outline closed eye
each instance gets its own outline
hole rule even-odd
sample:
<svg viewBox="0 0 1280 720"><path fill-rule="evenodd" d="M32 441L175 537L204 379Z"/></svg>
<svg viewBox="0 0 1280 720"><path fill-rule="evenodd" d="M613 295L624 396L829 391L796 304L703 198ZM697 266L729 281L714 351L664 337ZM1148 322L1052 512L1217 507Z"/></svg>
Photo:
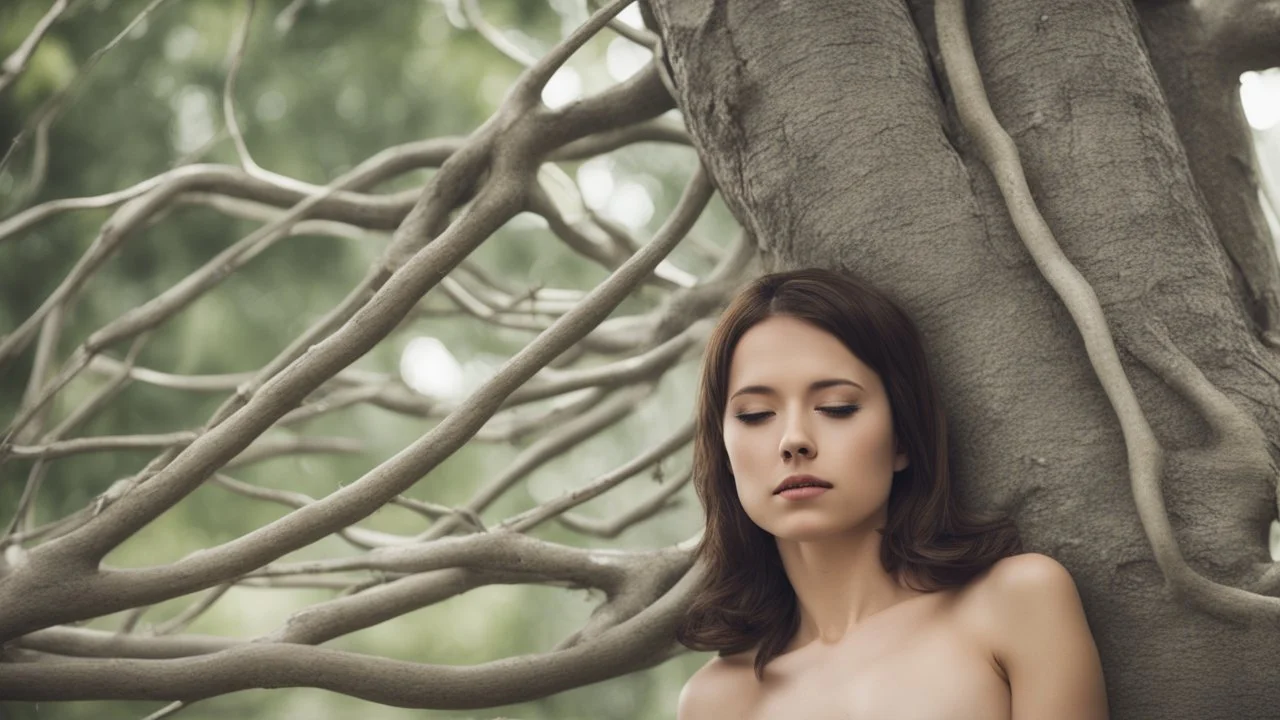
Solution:
<svg viewBox="0 0 1280 720"><path fill-rule="evenodd" d="M828 415L835 417L849 417L861 407L857 405L843 405L841 406L831 406L818 408L818 410ZM734 417L747 424L757 424L774 413L765 411L767 412L744 414L739 414Z"/></svg>

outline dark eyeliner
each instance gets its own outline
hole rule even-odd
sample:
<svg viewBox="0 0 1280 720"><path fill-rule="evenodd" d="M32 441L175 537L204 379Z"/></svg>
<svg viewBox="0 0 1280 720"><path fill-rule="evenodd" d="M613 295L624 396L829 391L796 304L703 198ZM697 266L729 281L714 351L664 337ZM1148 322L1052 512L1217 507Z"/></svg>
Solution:
<svg viewBox="0 0 1280 720"><path fill-rule="evenodd" d="M855 404L820 407L819 410L835 417L848 417L861 408ZM767 411L758 413L742 413L734 415L737 419L747 424L753 424L759 422L772 412Z"/></svg>

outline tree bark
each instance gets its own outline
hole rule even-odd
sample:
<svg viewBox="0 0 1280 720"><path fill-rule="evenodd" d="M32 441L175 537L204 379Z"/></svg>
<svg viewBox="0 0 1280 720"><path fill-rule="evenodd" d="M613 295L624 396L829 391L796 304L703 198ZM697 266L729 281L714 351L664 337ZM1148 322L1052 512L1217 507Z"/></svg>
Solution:
<svg viewBox="0 0 1280 720"><path fill-rule="evenodd" d="M1239 78L1245 58L1233 52L1240 28L1213 16L1213 12L1194 4L1172 3L1168 4L1139 4L1137 8L1150 56L1169 104L1169 110L1187 153L1190 169L1202 194L1221 243L1229 257L1240 300L1261 331L1264 342L1272 346L1280 345L1280 266L1267 222L1258 201L1259 183L1257 162L1239 94ZM1223 25L1238 32L1224 34ZM1280 33L1273 40L1280 47Z"/></svg>
<svg viewBox="0 0 1280 720"><path fill-rule="evenodd" d="M682 109L694 141L726 202L759 244L768 267L827 266L866 277L902 302L925 333L951 422L955 473L968 502L1013 513L1029 549L1051 554L1073 571L1103 660L1113 718L1233 718L1274 716L1280 688L1265 679L1280 658L1274 621L1244 627L1213 607L1195 606L1166 581L1138 515L1120 426L1089 362L1077 326L1032 261L1015 231L990 172L958 125L924 12L899 0L807 3L802 13L784 3L651 0ZM1168 365L1138 359L1188 360L1270 439L1280 430L1280 361L1259 341L1235 293L1233 271L1174 123L1191 108L1171 109L1143 41L1135 11L1121 0L1053 4L987 0L969 9L973 43L991 106L1017 145L1033 195L1063 250L1095 291L1140 404L1166 454L1163 495L1179 548L1192 568L1224 586L1253 589L1271 564L1266 537L1276 510L1274 441L1259 442L1225 453L1204 416L1169 384ZM1158 346L1152 328L1164 328L1174 347Z"/></svg>

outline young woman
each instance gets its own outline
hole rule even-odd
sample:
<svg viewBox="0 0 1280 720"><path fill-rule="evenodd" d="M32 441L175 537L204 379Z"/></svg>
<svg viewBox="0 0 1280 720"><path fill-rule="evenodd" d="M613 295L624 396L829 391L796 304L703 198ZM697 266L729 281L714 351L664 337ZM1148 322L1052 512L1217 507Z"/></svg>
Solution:
<svg viewBox="0 0 1280 720"><path fill-rule="evenodd" d="M1108 713L1100 661L1073 580L1063 565L1042 554L1022 553L1017 530L1008 519L978 518L960 506L949 471L945 422L918 332L904 311L876 289L832 271L808 269L764 275L748 285L727 308L708 344L698 405L694 465L696 489L705 511L706 528L698 554L709 573L677 635L691 649L719 653L687 682L678 701L677 720L864 720L1104 720Z"/></svg>

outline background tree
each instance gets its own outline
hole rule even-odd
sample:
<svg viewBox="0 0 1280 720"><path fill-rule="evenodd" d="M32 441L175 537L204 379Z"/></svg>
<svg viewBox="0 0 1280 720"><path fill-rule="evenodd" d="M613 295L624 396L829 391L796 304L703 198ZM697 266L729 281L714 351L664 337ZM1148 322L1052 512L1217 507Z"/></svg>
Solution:
<svg viewBox="0 0 1280 720"><path fill-rule="evenodd" d="M893 289L922 323L940 365L957 451L956 468L975 502L1011 510L1031 547L1060 558L1076 576L1103 658L1115 718L1269 717L1275 713L1276 628L1280 605L1267 537L1276 517L1277 363L1273 304L1277 286L1275 249L1259 209L1255 165L1236 90L1240 72L1280 64L1280 7L1275 3L1073 3L979 2L965 10L957 1L922 2L812 3L801 14L773 4L655 3L681 106L721 193L775 265L824 264L864 274Z"/></svg>
<svg viewBox="0 0 1280 720"><path fill-rule="evenodd" d="M686 484L693 360L717 311L739 283L762 269L819 264L865 275L903 301L929 338L953 423L954 462L971 501L1012 511L1031 548L1055 555L1075 573L1103 655L1115 717L1266 717L1277 699L1265 676L1274 659L1278 588L1266 537L1275 519L1277 259L1258 196L1254 157L1236 90L1240 73L1279 64L1280 7L1273 3L1024 3L894 2L782 4L655 1L619 22L620 1L588 17L579 2L389 5L369 19L355 3L291 2L227 13L224 4L155 0L123 8L81 1L11 7L0 99L13 145L4 162L4 390L10 421L0 446L0 501L10 514L0 586L0 698L151 700L105 705L122 716L237 712L288 701L233 691L270 686L334 690L304 702L502 709L519 717L669 715L680 683L705 657L679 653L669 634L693 580L697 508L670 506ZM485 591L513 584L544 607L471 616L471 627L514 635L480 653L431 651ZM619 82L575 100L569 58L608 64ZM564 608L562 592L534 587L600 590L595 607ZM484 38L525 70L480 64ZM244 612L276 593L290 599L269 613ZM226 625L244 617L268 623L257 633ZM468 365L450 366L446 347L474 354ZM135 111L166 97L174 113ZM713 204L713 185L745 232Z"/></svg>

